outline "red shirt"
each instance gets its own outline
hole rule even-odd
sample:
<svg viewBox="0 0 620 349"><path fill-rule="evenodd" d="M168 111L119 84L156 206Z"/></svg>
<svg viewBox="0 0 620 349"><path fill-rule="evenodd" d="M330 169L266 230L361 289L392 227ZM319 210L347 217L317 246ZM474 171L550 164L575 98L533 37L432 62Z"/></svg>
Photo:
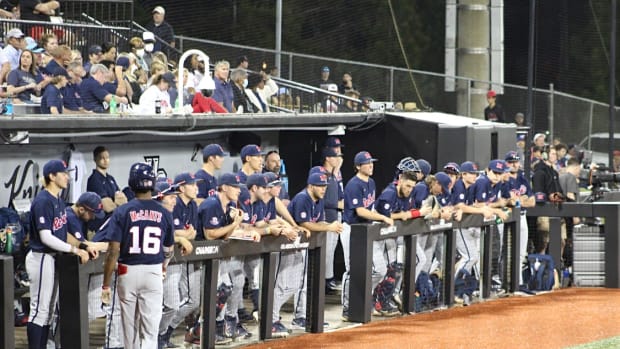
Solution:
<svg viewBox="0 0 620 349"><path fill-rule="evenodd" d="M201 93L197 92L194 96L192 103L193 113L205 113L209 112L222 113L229 113L226 109L218 104L213 98L209 97L204 97Z"/></svg>

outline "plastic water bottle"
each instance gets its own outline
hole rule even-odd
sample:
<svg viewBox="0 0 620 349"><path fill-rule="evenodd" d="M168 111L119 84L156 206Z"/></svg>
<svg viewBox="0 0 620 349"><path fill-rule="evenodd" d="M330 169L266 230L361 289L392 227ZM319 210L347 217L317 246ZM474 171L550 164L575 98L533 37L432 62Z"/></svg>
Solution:
<svg viewBox="0 0 620 349"><path fill-rule="evenodd" d="M5 227L6 239L6 245L5 250L7 254L12 254L13 248L13 236L12 227L8 226Z"/></svg>
<svg viewBox="0 0 620 349"><path fill-rule="evenodd" d="M288 193L288 177L286 171L285 163L284 160L281 160L280 177L283 186L286 192Z"/></svg>
<svg viewBox="0 0 620 349"><path fill-rule="evenodd" d="M115 97L116 96L112 96L109 106L110 114L117 114L117 103Z"/></svg>
<svg viewBox="0 0 620 349"><path fill-rule="evenodd" d="M12 99L14 99L10 96L9 95L7 99L5 105L6 111L5 115L13 115L13 103Z"/></svg>

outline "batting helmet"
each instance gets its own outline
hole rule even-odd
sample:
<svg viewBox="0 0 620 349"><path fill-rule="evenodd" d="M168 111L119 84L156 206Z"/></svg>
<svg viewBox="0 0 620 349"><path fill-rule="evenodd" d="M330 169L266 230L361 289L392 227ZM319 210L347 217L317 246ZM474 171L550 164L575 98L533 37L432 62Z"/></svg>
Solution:
<svg viewBox="0 0 620 349"><path fill-rule="evenodd" d="M156 181L156 176L152 167L148 164L139 162L132 165L130 169L129 178L128 183L130 188L135 191L144 191L153 189Z"/></svg>
<svg viewBox="0 0 620 349"><path fill-rule="evenodd" d="M411 157L406 157L402 159L401 160L397 166L398 171L403 172L419 172L421 171L419 166L417 162Z"/></svg>

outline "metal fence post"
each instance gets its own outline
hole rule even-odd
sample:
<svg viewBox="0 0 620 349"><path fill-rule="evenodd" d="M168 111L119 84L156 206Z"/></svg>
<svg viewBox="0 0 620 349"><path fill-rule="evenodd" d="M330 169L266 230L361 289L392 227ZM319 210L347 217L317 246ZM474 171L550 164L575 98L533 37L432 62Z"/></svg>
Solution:
<svg viewBox="0 0 620 349"><path fill-rule="evenodd" d="M276 262L279 252L269 252L262 255L263 264L262 277L262 288L260 298L260 314L259 335L259 339L262 340L271 338L271 333L273 321L273 297L275 284Z"/></svg>
<svg viewBox="0 0 620 349"><path fill-rule="evenodd" d="M220 286L217 283L218 279L220 259L209 259L202 262L202 270L201 275L202 279L201 306L201 310L203 322L201 325L200 342L200 349L215 348L215 334L213 329L215 329L216 315L217 288Z"/></svg>
<svg viewBox="0 0 620 349"><path fill-rule="evenodd" d="M394 101L394 69L392 66L389 71L390 71L390 82L389 97L388 101Z"/></svg>
<svg viewBox="0 0 620 349"><path fill-rule="evenodd" d="M349 304L348 313L350 321L364 323L370 322L371 318L372 278L373 241L370 237L372 228L379 229L379 226L364 224L351 224L350 245L350 261Z"/></svg>
<svg viewBox="0 0 620 349"><path fill-rule="evenodd" d="M588 149L591 149L591 137L588 136L591 135L593 131L592 129L593 127L593 117L594 103L590 102L589 120L588 127L588 134L587 140L588 138L587 145Z"/></svg>
<svg viewBox="0 0 620 349"><path fill-rule="evenodd" d="M402 299L403 303L403 309L405 313L411 313L415 312L415 296L413 296L415 291L416 259L416 255L417 235L404 235L405 256L405 260L402 289L403 297Z"/></svg>
<svg viewBox="0 0 620 349"><path fill-rule="evenodd" d="M555 217L549 217L549 248L549 253L558 264L562 261L562 251L561 244L562 246L561 235L561 230L562 222L565 218Z"/></svg>
<svg viewBox="0 0 620 349"><path fill-rule="evenodd" d="M78 257L74 255L64 254L60 254L55 257L55 264L58 275L59 287L60 331L60 340L63 348L88 348L89 344L88 303L88 292L87 288L88 280L88 274L81 272L80 263Z"/></svg>
<svg viewBox="0 0 620 349"><path fill-rule="evenodd" d="M548 110L548 121L549 125L550 139L553 140L554 138L554 84L550 82L549 87L549 92L548 101L549 105Z"/></svg>
<svg viewBox="0 0 620 349"><path fill-rule="evenodd" d="M483 257L481 262L482 268L481 283L482 281L482 294L483 298L488 298L490 295L490 289L492 273L492 251L493 241L495 237L495 233L498 229L496 225L486 225L480 228L483 239L483 247L481 251Z"/></svg>
<svg viewBox="0 0 620 349"><path fill-rule="evenodd" d="M510 262L510 291L514 292L518 290L520 285L520 281L521 265L522 261L520 248L522 241L525 237L521 235L521 209L517 208L513 208L511 214L515 222L508 223L510 228L512 245Z"/></svg>
<svg viewBox="0 0 620 349"><path fill-rule="evenodd" d="M467 116L470 117L471 117L472 113L471 112L471 89L473 81L472 80L468 78L466 81L467 107Z"/></svg>
<svg viewBox="0 0 620 349"><path fill-rule="evenodd" d="M0 346L3 348L15 348L14 319L14 307L13 303L14 295L13 260L13 256L0 255L0 271L2 274L0 278L0 304L2 311L2 323L0 326Z"/></svg>
<svg viewBox="0 0 620 349"><path fill-rule="evenodd" d="M314 333L319 333L323 332L324 316L325 290L325 262L322 263L325 259L326 234L318 234L317 237L318 240L316 248L307 250L307 263L308 267L307 274L307 286L306 331Z"/></svg>

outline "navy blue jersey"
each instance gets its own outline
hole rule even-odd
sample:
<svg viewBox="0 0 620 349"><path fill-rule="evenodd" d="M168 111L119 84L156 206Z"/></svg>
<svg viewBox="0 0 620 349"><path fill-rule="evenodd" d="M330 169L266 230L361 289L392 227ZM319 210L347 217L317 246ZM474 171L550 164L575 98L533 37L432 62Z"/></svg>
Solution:
<svg viewBox="0 0 620 349"><path fill-rule="evenodd" d="M92 111L97 113L101 113L105 112L104 108L102 103L107 95L110 94L99 82L92 77L87 77L89 78L84 79L80 85L79 91L82 101L82 105L85 110Z"/></svg>
<svg viewBox="0 0 620 349"><path fill-rule="evenodd" d="M385 216L390 217L392 213L406 211L410 211L413 207L413 200L412 196L405 197L403 198L398 196L398 192L397 188L394 183L390 183L377 198L376 211Z"/></svg>
<svg viewBox="0 0 620 349"><path fill-rule="evenodd" d="M63 94L61 90L53 84L49 84L45 89L43 95L41 99L40 106L41 114L51 114L50 107L56 107L59 114L63 114Z"/></svg>
<svg viewBox="0 0 620 349"><path fill-rule="evenodd" d="M119 187L116 182L113 176L108 173L104 176L102 173L94 169L92 173L89 177L87 183L87 191L94 192L98 194L102 198L111 198L114 202L115 193L119 191Z"/></svg>
<svg viewBox="0 0 620 349"><path fill-rule="evenodd" d="M439 203L442 207L451 205L451 193L443 193L443 192L437 195L436 196L436 197Z"/></svg>
<svg viewBox="0 0 620 349"><path fill-rule="evenodd" d="M197 198L205 198L213 196L217 193L217 181L215 177L211 175L203 169L201 169L195 173L195 178L203 180L196 183L198 187L198 191Z"/></svg>
<svg viewBox="0 0 620 349"><path fill-rule="evenodd" d="M327 173L327 179L328 183L325 194L324 199L326 221L331 222L338 220L338 202L343 199L342 180L341 174L339 170L337 173L329 173L328 174L326 170L323 172Z"/></svg>
<svg viewBox="0 0 620 349"><path fill-rule="evenodd" d="M295 221L299 224L306 222L313 222L313 223L325 221L324 201L320 199L316 201L312 200L306 188L293 197L289 205L288 210Z"/></svg>
<svg viewBox="0 0 620 349"><path fill-rule="evenodd" d="M215 195L207 198L200 205L198 209L199 224L201 228L199 232L197 232L197 239L199 236L202 240L206 239L203 229L214 229L226 226L232 223L233 221L228 213L231 207L235 204L227 206L227 211L225 212L222 206L219 196Z"/></svg>
<svg viewBox="0 0 620 349"><path fill-rule="evenodd" d="M111 233L110 241L120 242L120 250L119 263L131 265L146 264L161 264L164 260L163 246L168 247L174 245L174 230L172 214L155 200L142 200L134 199L126 204L116 208L108 224Z"/></svg>
<svg viewBox="0 0 620 349"><path fill-rule="evenodd" d="M497 194L498 199L499 198L510 199L510 186L509 182L500 181L500 182L495 185L494 189Z"/></svg>
<svg viewBox="0 0 620 349"><path fill-rule="evenodd" d="M99 228L96 232L91 241L96 242L106 242L110 241L111 235L112 235L110 230L109 227L110 218L109 218L104 221L104 222Z"/></svg>
<svg viewBox="0 0 620 349"><path fill-rule="evenodd" d="M265 222L269 223L269 221L276 219L277 215L276 204L276 200L277 199L273 198L271 200L264 205L263 218Z"/></svg>
<svg viewBox="0 0 620 349"><path fill-rule="evenodd" d="M70 82L65 86L65 88L61 90L63 94L63 104L65 108L74 111L80 110L82 107L82 100L79 92L80 88L79 84L75 84Z"/></svg>
<svg viewBox="0 0 620 349"><path fill-rule="evenodd" d="M264 220L264 214L266 206L262 200L258 200L253 203L250 202L250 200L245 200L244 202L240 202L239 207L243 212L243 218L242 222L247 224L254 225L258 222Z"/></svg>
<svg viewBox="0 0 620 349"><path fill-rule="evenodd" d="M523 171L519 171L516 178L510 177L508 182L509 186L509 190L517 195L517 196L526 195L529 197L532 196L532 191L531 186L529 182L525 177Z"/></svg>
<svg viewBox="0 0 620 349"><path fill-rule="evenodd" d="M187 229L192 225L195 229L198 225L198 207L196 203L192 200L186 205L180 197L177 197L176 204L173 209L172 215L173 217L173 222L175 230Z"/></svg>
<svg viewBox="0 0 620 349"><path fill-rule="evenodd" d="M469 188L465 188L465 185L462 179L458 179L453 187L451 195L451 201L452 205L456 205L462 203L466 205L472 205L475 201L474 191L472 190L473 186L472 184Z"/></svg>
<svg viewBox="0 0 620 349"><path fill-rule="evenodd" d="M412 198L413 197L415 208L419 208L422 206L422 202L430 195L430 190L426 182L423 181L416 184L411 194Z"/></svg>
<svg viewBox="0 0 620 349"><path fill-rule="evenodd" d="M344 206L343 221L349 224L368 222L366 220L359 217L356 212L356 208L363 207L373 211L374 207L376 186L373 179L369 178L367 183L357 176L355 176L350 179L345 188L344 193Z"/></svg>
<svg viewBox="0 0 620 349"><path fill-rule="evenodd" d="M497 197L489 179L486 175L480 175L472 186L472 190L473 190L476 202L483 203L489 203L497 201Z"/></svg>
<svg viewBox="0 0 620 349"><path fill-rule="evenodd" d="M78 218L71 206L66 208L68 232L72 235L77 239L81 241L85 241L85 237L87 230L86 223Z"/></svg>
<svg viewBox="0 0 620 349"><path fill-rule="evenodd" d="M55 252L54 250L44 245L40 238L39 231L44 230L50 230L52 235L65 242L67 241L67 219L64 200L52 195L48 190L43 190L37 194L33 201L30 210L31 215L30 222L31 226L30 235L30 246L33 251L47 253Z"/></svg>

